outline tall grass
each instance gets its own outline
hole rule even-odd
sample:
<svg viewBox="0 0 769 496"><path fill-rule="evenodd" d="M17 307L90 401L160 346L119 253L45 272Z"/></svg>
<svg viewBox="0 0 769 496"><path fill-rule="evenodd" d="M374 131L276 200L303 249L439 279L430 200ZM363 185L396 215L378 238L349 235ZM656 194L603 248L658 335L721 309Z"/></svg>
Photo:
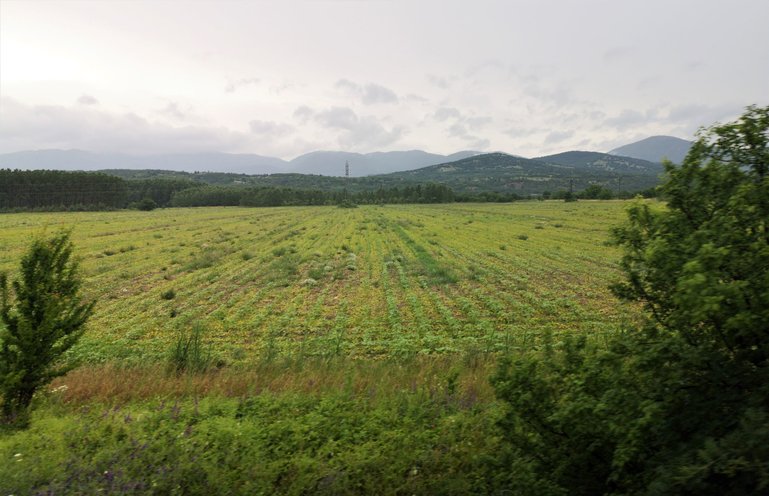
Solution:
<svg viewBox="0 0 769 496"><path fill-rule="evenodd" d="M189 332L182 330L179 334L169 356L168 370L178 375L185 373L202 373L207 371L213 365L213 360L210 346L205 346L202 337L205 328L199 324L194 324L192 328Z"/></svg>
<svg viewBox="0 0 769 496"><path fill-rule="evenodd" d="M348 388L352 394L372 394L388 396L404 389L423 388L437 392L445 391L450 377L457 396L467 402L487 402L493 400L493 392L487 379L494 369L496 358L491 356L464 357L460 355L419 356L406 360L357 360L344 357L322 358L303 358L300 363L294 359L278 359L268 362L261 360L254 364L219 368L209 366L207 371L194 374L163 373L165 366L161 363L130 366L114 363L81 367L54 381L51 386L61 402L75 405L87 402L100 402L114 404L158 398L179 398L208 396L239 397L266 392L275 393L326 394Z"/></svg>

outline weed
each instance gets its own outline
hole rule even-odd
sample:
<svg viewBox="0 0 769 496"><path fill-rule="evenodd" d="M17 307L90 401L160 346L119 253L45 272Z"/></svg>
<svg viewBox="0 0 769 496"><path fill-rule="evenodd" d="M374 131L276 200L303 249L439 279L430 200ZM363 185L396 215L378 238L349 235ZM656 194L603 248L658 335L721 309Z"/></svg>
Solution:
<svg viewBox="0 0 769 496"><path fill-rule="evenodd" d="M180 331L177 337L175 344L170 353L168 367L170 371L176 374L189 373L203 373L211 367L213 362L210 346L206 347L203 343L202 336L204 332L203 326L199 324L194 324L190 332Z"/></svg>
<svg viewBox="0 0 769 496"><path fill-rule="evenodd" d="M172 288L168 290L161 293L161 298L165 300L171 300L175 298L176 297L176 293Z"/></svg>

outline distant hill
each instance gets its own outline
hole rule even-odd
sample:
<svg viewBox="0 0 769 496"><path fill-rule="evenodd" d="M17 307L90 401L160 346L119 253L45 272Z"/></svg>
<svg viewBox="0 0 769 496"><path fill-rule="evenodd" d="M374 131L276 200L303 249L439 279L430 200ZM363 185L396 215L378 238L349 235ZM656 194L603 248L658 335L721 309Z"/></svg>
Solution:
<svg viewBox="0 0 769 496"><path fill-rule="evenodd" d="M267 175L251 175L216 173L196 173L143 170L108 170L102 171L128 179L169 178L182 178L211 184L232 185L275 186L305 189L338 190L346 189L352 192L434 183L447 185L458 193L481 193L485 192L514 193L522 196L570 189L579 191L592 184L598 184L613 190L638 191L654 187L658 182L658 176L662 169L661 165L624 157L613 157L606 154L587 152L569 152L538 159L531 159L500 153L482 154L407 171L361 177L345 177L294 173L282 173Z"/></svg>
<svg viewBox="0 0 769 496"><path fill-rule="evenodd" d="M657 176L664 170L660 163L656 163L631 157L611 155L606 153L583 151L570 151L562 153L537 158L536 160L567 166L595 173L631 174L650 175Z"/></svg>
<svg viewBox="0 0 769 496"><path fill-rule="evenodd" d="M618 148L611 150L609 154L636 158L653 162L661 163L663 159L667 159L677 164L681 164L693 142L670 136L653 136L643 140L622 146Z"/></svg>
<svg viewBox="0 0 769 496"><path fill-rule="evenodd" d="M417 150L409 151L377 152L364 154L347 152L331 151L316 151L297 157L289 162L289 171L294 173L317 174L331 176L345 176L345 163L349 163L351 177L359 177L414 169L476 155L480 152L468 151L460 152L447 156L435 154Z"/></svg>
<svg viewBox="0 0 769 496"><path fill-rule="evenodd" d="M636 191L654 187L658 182L657 174L662 170L660 165L624 158L614 161L607 158L606 153L588 157L579 152L570 152L564 154L536 159L529 159L501 153L494 153L479 155L452 162L435 165L411 171L394 173L377 177L413 182L433 182L447 185L456 191L469 193L486 191L511 192L523 195L562 190L573 188L575 192L595 183L615 190L621 184L623 190Z"/></svg>
<svg viewBox="0 0 769 496"><path fill-rule="evenodd" d="M278 158L249 154L206 153L149 155L145 156L121 154L98 153L79 150L38 150L4 154L0 154L0 168L21 169L79 170L86 171L109 169L150 169L193 172L198 171L222 172L248 174L262 174L286 172L286 162Z"/></svg>
<svg viewBox="0 0 769 496"><path fill-rule="evenodd" d="M497 152L484 154L468 151L445 156L420 151L380 152L365 154L326 151L307 154L288 162L277 158L245 154L204 153L143 156L93 153L75 150L45 150L0 155L0 168L74 170L99 170L128 179L153 178L184 178L211 184L232 185L264 185L311 189L346 189L356 191L433 182L447 185L459 193L501 192L524 195L570 189L579 191L592 184L602 185L613 190L637 191L656 186L662 165L643 160L594 152L574 151L532 159ZM351 178L343 178L345 161L350 163Z"/></svg>
<svg viewBox="0 0 769 496"><path fill-rule="evenodd" d="M86 171L110 169L141 170L162 170L192 172L199 171L256 175L261 174L288 173L316 174L332 176L345 176L345 162L349 162L351 176L356 177L408 170L476 155L480 152L464 151L447 156L416 150L409 151L377 152L365 154L331 151L322 151L305 154L290 161L252 154L204 153L150 155L146 156L119 154L97 153L79 150L39 150L0 154L0 168L23 169L80 170Z"/></svg>

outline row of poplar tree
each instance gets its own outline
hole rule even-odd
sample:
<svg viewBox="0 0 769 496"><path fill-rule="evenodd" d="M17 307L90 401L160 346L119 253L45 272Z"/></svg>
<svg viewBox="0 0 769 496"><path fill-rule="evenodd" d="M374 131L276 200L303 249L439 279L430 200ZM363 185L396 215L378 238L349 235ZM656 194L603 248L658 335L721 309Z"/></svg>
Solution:
<svg viewBox="0 0 769 496"><path fill-rule="evenodd" d="M316 189L295 189L291 188L218 186L180 179L158 179L128 180L102 173L43 170L32 171L0 169L0 211L27 210L103 210L127 208L138 208L204 206L273 206L296 205L330 205L348 202L366 204L389 203L443 203L456 201L454 193L448 186L435 184L415 185L351 193L346 191L324 191Z"/></svg>

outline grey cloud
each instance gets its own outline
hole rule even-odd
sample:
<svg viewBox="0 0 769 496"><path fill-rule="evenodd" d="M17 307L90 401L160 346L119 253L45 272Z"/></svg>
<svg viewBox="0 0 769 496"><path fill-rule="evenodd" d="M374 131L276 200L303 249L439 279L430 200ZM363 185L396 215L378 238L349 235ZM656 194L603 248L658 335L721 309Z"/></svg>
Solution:
<svg viewBox="0 0 769 496"><path fill-rule="evenodd" d="M450 85L449 81L445 78L430 74L425 77L427 77L428 82L437 87L443 89L448 89Z"/></svg>
<svg viewBox="0 0 769 496"><path fill-rule="evenodd" d="M575 131L552 131L545 137L544 144L554 144L559 143L568 139L575 135Z"/></svg>
<svg viewBox="0 0 769 496"><path fill-rule="evenodd" d="M81 105L98 105L99 101L94 97L90 95L84 94L78 98L77 103Z"/></svg>
<svg viewBox="0 0 769 496"><path fill-rule="evenodd" d="M285 136L294 132L294 128L287 124L277 123L272 121L253 120L249 122L249 126L252 133L264 136L276 137Z"/></svg>
<svg viewBox="0 0 769 496"><path fill-rule="evenodd" d="M455 137L476 143L484 141L470 133L470 130L477 131L482 129L492 122L492 118L487 116L475 116L471 117L465 116L457 109L452 107L440 107L434 112L433 117L437 122L445 122L453 119L453 124L447 128L448 136Z"/></svg>
<svg viewBox="0 0 769 496"><path fill-rule="evenodd" d="M397 103L399 100L395 92L390 89L375 83L369 83L365 85L361 85L346 79L340 79L335 84L335 88L342 90L349 95L360 99L364 105L369 105L383 103Z"/></svg>
<svg viewBox="0 0 769 496"><path fill-rule="evenodd" d="M448 129L449 136L455 137L459 137L464 138L468 136L468 132L464 125L456 123L451 126Z"/></svg>
<svg viewBox="0 0 769 496"><path fill-rule="evenodd" d="M618 46L609 49L603 53L603 60L608 63L614 63L633 56L636 51L635 47L627 46Z"/></svg>
<svg viewBox="0 0 769 496"><path fill-rule="evenodd" d="M229 80L225 87L225 92L232 93L246 86L260 84L260 78L242 78L235 80Z"/></svg>
<svg viewBox="0 0 769 496"><path fill-rule="evenodd" d="M531 126L514 126L501 132L511 137L518 138L527 137L535 134L539 134L545 132L545 129Z"/></svg>
<svg viewBox="0 0 769 496"><path fill-rule="evenodd" d="M470 148L477 150L482 150L487 149L490 143L489 140L481 138L470 133L465 125L460 122L454 122L447 130L449 137L458 138L464 140Z"/></svg>
<svg viewBox="0 0 769 496"><path fill-rule="evenodd" d="M398 103L398 96L391 90L378 84L370 83L365 86L362 99L364 104L389 103Z"/></svg>
<svg viewBox="0 0 769 496"><path fill-rule="evenodd" d="M473 65L467 68L464 74L466 78L471 78L486 70L505 70L505 65L501 61L497 60L488 60L483 62Z"/></svg>
<svg viewBox="0 0 769 496"><path fill-rule="evenodd" d="M531 84L527 85L522 88L523 93L528 96L536 99L551 103L559 107L574 103L574 99L572 95L572 91L570 87L562 83L552 86L548 86L537 84Z"/></svg>
<svg viewBox="0 0 769 496"><path fill-rule="evenodd" d="M353 82L346 79L339 79L335 84L335 88L343 90L352 93L360 93L360 86Z"/></svg>
<svg viewBox="0 0 769 496"><path fill-rule="evenodd" d="M677 122L686 122L697 121L701 125L708 125L716 121L726 118L730 118L740 112L741 108L731 105L712 106L700 104L686 104L672 107L669 111L668 115L668 119Z"/></svg>
<svg viewBox="0 0 769 496"><path fill-rule="evenodd" d="M333 107L315 114L315 120L323 127L342 132L338 136L338 141L343 147L353 149L368 149L377 147L386 146L399 140L406 132L406 128L397 125L388 131L374 116L358 116L352 109L344 107Z"/></svg>
<svg viewBox="0 0 769 496"><path fill-rule="evenodd" d="M701 60L693 60L686 64L685 64L684 68L686 71L693 72L701 69L705 67L705 63Z"/></svg>
<svg viewBox="0 0 769 496"><path fill-rule="evenodd" d="M455 108L444 107L440 107L433 114L434 118L440 122L446 121L447 119L452 118L458 119L461 118L461 113Z"/></svg>
<svg viewBox="0 0 769 496"><path fill-rule="evenodd" d="M654 107L642 112L630 109L624 109L618 114L603 120L603 126L611 127L619 131L624 131L652 124L674 126L677 133L690 134L703 125L708 125L717 121L732 119L739 114L741 110L740 106L727 104L713 106L701 104L683 104L670 107Z"/></svg>
<svg viewBox="0 0 769 496"><path fill-rule="evenodd" d="M298 119L304 123L314 115L314 112L309 106L303 105L296 108L293 114L293 117Z"/></svg>
<svg viewBox="0 0 769 496"><path fill-rule="evenodd" d="M175 127L153 122L131 113L115 114L78 106L74 107L52 106L31 106L3 97L2 104L5 119L0 120L0 151L7 152L28 149L54 148L133 153L159 153L211 151L238 151L248 144L247 135L222 128L189 126Z"/></svg>
<svg viewBox="0 0 769 496"><path fill-rule="evenodd" d="M285 92L292 89L296 88L298 86L295 83L286 81L280 84L274 85L270 87L270 92L276 95L280 95Z"/></svg>
<svg viewBox="0 0 769 496"><path fill-rule="evenodd" d="M468 125L470 129L477 130L481 129L485 127L493 121L492 117L481 116L483 117L469 117L465 119L466 124Z"/></svg>
<svg viewBox="0 0 769 496"><path fill-rule="evenodd" d="M173 118L177 120L184 120L188 117L188 113L180 109L178 103L174 102L170 102L167 106L159 111L159 113Z"/></svg>
<svg viewBox="0 0 769 496"><path fill-rule="evenodd" d="M629 109L624 109L617 115L604 120L604 125L615 128L619 130L624 130L637 125L647 122L648 118L643 114L635 110Z"/></svg>
<svg viewBox="0 0 769 496"><path fill-rule="evenodd" d="M352 109L345 107L333 107L329 109L318 113L315 118L319 123L325 127L346 129L349 130L354 128L358 120L357 116Z"/></svg>
<svg viewBox="0 0 769 496"><path fill-rule="evenodd" d="M405 100L412 102L421 103L426 103L429 101L428 99L416 94L411 93L413 94L408 94L405 98Z"/></svg>
<svg viewBox="0 0 769 496"><path fill-rule="evenodd" d="M738 104L705 105L701 104L683 104L670 108L666 117L669 122L678 126L676 130L678 134L691 135L698 129L703 126L708 126L718 122L724 122L729 121L737 117L743 110L743 106Z"/></svg>

